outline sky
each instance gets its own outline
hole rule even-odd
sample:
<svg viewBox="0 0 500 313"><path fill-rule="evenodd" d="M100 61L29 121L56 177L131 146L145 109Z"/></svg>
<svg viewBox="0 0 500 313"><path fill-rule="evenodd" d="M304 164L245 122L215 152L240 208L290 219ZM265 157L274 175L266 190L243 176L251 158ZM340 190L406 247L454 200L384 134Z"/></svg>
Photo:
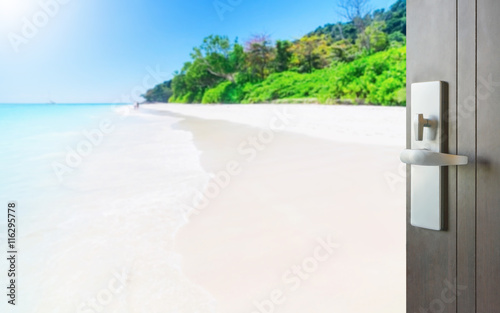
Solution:
<svg viewBox="0 0 500 313"><path fill-rule="evenodd" d="M174 71L179 70L185 62L190 60L190 53L195 46L199 46L205 37L212 34L226 35L242 43L255 34L268 34L273 39L296 39L324 24L336 22L343 19L337 12L337 0L163 0L159 1L139 0L0 0L0 103L46 103L51 100L60 103L94 103L133 102L147 89L172 77ZM370 7L374 9L389 7L396 0L370 0Z"/></svg>

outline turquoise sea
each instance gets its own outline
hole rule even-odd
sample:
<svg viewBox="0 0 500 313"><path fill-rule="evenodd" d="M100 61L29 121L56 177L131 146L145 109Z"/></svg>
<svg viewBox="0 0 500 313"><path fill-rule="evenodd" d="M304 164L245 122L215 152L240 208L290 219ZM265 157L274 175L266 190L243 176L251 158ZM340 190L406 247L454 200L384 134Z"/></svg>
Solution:
<svg viewBox="0 0 500 313"><path fill-rule="evenodd" d="M6 241L7 202L16 201L18 205L18 234L19 304L14 312L97 312L91 305L96 300L102 312L143 312L167 305L180 308L187 305L200 312L212 312L213 302L210 296L182 275L181 258L174 250L174 233L187 222L186 216L194 197L206 186L209 176L200 166L199 153L193 144L191 133L174 128L179 118L156 115L140 110L135 112L130 105L98 104L0 104L0 211L0 244ZM9 264L3 256L0 262L0 273L6 273ZM0 301L0 312L6 312L6 301Z"/></svg>
<svg viewBox="0 0 500 313"><path fill-rule="evenodd" d="M46 188L54 187L51 177L51 161L55 160L57 156L64 152L64 147L79 138L81 130L92 127L97 119L116 114L117 105L111 104L0 104L0 161L0 198L9 200L22 199L37 192L41 192Z"/></svg>

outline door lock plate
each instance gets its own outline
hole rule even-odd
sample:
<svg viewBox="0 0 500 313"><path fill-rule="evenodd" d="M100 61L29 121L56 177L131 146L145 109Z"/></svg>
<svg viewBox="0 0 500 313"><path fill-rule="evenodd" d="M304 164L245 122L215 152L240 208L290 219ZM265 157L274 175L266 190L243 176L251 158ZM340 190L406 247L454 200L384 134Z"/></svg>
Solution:
<svg viewBox="0 0 500 313"><path fill-rule="evenodd" d="M445 106L445 98L444 91L446 87L445 83L440 81L416 83L411 85L411 114L413 123L419 123L419 121L426 124L421 125L415 124L411 126L411 150L427 150L435 152L443 152L443 141L444 136L443 117L443 110ZM443 173L445 169L440 166L431 166L411 165L411 225L434 230L443 230L443 191L444 181ZM414 121L415 116L419 117Z"/></svg>

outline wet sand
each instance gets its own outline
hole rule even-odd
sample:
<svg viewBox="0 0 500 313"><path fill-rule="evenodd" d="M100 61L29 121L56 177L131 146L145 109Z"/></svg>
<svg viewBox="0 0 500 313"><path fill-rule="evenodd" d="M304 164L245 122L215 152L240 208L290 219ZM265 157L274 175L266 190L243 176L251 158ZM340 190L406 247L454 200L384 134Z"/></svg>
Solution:
<svg viewBox="0 0 500 313"><path fill-rule="evenodd" d="M208 172L216 174L211 181L211 197L191 215L189 223L180 229L175 238L175 249L182 257L183 272L194 283L202 287L215 298L219 313L240 312L401 312L405 309L405 195L398 155L402 147L397 146L341 142L302 135L297 132L278 131L215 119L204 119L176 113L176 116L185 118L176 127L193 133L195 146L202 152L201 159L202 167ZM228 183L221 183L228 172L228 163L235 170ZM147 106L151 109L173 114L168 105L161 108Z"/></svg>

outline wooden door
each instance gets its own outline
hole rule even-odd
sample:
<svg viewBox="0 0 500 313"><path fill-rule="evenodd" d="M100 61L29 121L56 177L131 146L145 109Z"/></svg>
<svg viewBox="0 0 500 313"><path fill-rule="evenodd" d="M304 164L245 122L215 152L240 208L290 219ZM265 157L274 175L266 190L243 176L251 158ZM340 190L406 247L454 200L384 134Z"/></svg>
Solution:
<svg viewBox="0 0 500 313"><path fill-rule="evenodd" d="M448 125L447 148L449 153L469 156L468 166L448 167L446 175L446 188L445 231L433 231L410 226L410 197L407 201L407 312L438 312L489 313L500 312L500 0L408 0L407 7L408 42L407 46L408 110L411 106L411 83L440 80L448 83ZM411 116L407 115L407 133L410 134ZM409 196L411 186L409 177L407 188ZM410 146L409 134L406 145Z"/></svg>

